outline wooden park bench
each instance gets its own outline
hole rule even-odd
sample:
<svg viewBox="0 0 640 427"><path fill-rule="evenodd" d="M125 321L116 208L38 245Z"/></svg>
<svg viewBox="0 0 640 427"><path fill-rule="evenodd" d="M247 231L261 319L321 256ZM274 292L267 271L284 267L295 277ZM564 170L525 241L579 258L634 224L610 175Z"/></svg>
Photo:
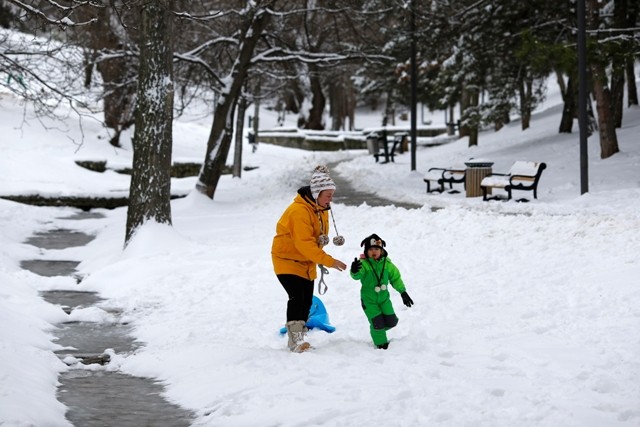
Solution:
<svg viewBox="0 0 640 427"><path fill-rule="evenodd" d="M537 189L541 174L546 167L545 162L515 161L507 174L493 173L483 178L480 185L483 193L483 200L493 200L504 199L504 197L497 196L493 197L487 197L490 189L497 188L501 188L507 192L506 200L512 199L512 190L533 191L533 195L537 200ZM517 201L529 201L526 199L520 199Z"/></svg>
<svg viewBox="0 0 640 427"><path fill-rule="evenodd" d="M462 183L465 187L465 174L466 172L464 167L441 168L433 167L428 170L424 177L424 181L427 187L426 190L427 193L433 192L437 192L441 193L445 191L445 184L448 184L451 190L450 193L459 192L459 191L453 189L453 183ZM434 189L430 190L433 183Z"/></svg>

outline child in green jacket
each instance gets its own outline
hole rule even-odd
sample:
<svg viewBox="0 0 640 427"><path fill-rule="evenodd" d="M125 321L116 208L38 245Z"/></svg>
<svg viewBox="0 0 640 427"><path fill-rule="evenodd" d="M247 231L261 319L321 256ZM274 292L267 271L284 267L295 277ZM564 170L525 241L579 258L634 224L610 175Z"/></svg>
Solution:
<svg viewBox="0 0 640 427"><path fill-rule="evenodd" d="M408 307L413 306L413 301L407 293L398 268L389 260L387 251L383 247L387 244L377 234L373 234L363 240L361 244L364 248L364 254L360 256L362 260L355 258L351 265L350 274L352 278L361 282L361 301L364 312L370 324L370 333L374 343L379 349L387 349L389 344L386 333L387 330L393 328L398 322L390 297L388 288L389 284L400 293L404 304Z"/></svg>

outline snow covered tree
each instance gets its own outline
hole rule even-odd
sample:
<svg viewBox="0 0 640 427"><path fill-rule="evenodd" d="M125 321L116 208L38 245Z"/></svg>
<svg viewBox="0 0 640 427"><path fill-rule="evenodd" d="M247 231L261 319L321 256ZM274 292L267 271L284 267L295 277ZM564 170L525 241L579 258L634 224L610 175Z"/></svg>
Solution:
<svg viewBox="0 0 640 427"><path fill-rule="evenodd" d="M149 220L171 225L170 188L170 177L172 145L173 99L174 95L172 38L173 36L171 0L155 0L141 4L140 59L135 120L135 131L133 139L134 155L127 217L125 242L128 243L139 227Z"/></svg>
<svg viewBox="0 0 640 427"><path fill-rule="evenodd" d="M237 50L235 54L233 64L222 86L221 94L215 107L213 122L208 140L205 158L196 185L196 189L208 197L213 198L218 182L224 168L232 140L233 130L233 115L253 57L255 47L262 36L265 27L271 16L268 9L276 0L254 1L247 7L243 22L239 32Z"/></svg>
<svg viewBox="0 0 640 427"><path fill-rule="evenodd" d="M287 77L281 70L297 69L290 63L305 64L309 67L311 82L315 77L319 95L323 92L319 69L326 67L334 67L342 62L363 56L362 52L355 49L350 45L340 47L329 43L320 50L315 42L310 45L308 40L301 44L291 43L292 25L300 22L300 18L306 16L312 7L314 13L338 16L341 12L354 11L351 7L343 8L302 0L295 2L281 2L274 0L249 1L242 9L227 8L211 11L197 19L203 23L202 27L211 26L213 38L197 37L197 45L176 54L177 58L203 67L210 76L213 90L220 94L215 104L213 122L207 145L206 156L195 188L208 197L213 198L229 151L233 132L233 118L242 89L249 77L261 79L261 89L265 88L267 79L285 81ZM317 99L318 112L324 108ZM217 22L227 23L213 26ZM193 19L193 15L185 18Z"/></svg>
<svg viewBox="0 0 640 427"><path fill-rule="evenodd" d="M3 19L8 27L21 32L4 31L0 36L0 73L8 77L0 79L0 85L21 98L31 102L38 115L56 118L60 111L56 108L64 103L80 117L84 115L79 106L84 106L87 96L86 89L77 83L77 76L82 74L82 62L80 52L72 45L65 43L61 34L70 29L83 27L95 22L92 18L85 19L82 11L92 7L86 2L76 2L67 6L54 2L49 2L48 8L40 8L39 2L32 4L14 0L6 0L2 6Z"/></svg>

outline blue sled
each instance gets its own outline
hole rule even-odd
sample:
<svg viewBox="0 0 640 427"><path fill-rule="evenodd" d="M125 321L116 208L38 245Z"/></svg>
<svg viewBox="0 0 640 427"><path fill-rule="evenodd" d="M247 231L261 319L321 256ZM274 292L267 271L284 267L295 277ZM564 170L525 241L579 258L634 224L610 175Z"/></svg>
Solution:
<svg viewBox="0 0 640 427"><path fill-rule="evenodd" d="M313 298L309 317L306 326L310 329L318 328L329 333L335 332L336 328L330 324L328 314L325 307L323 303L319 298L314 295ZM282 327L280 330L280 334L286 334L286 327Z"/></svg>

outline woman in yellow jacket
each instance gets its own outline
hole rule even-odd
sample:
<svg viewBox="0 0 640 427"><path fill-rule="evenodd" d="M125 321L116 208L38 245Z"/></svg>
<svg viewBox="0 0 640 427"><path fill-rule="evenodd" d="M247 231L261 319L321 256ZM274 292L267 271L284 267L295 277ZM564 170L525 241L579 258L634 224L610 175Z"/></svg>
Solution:
<svg viewBox="0 0 640 427"><path fill-rule="evenodd" d="M303 352L310 348L310 344L306 341L306 324L312 303L317 264L343 271L347 267L345 263L330 256L322 248L329 242L328 233L329 229L328 214L336 187L326 166L319 165L315 168L309 186L301 187L293 201L278 220L271 252L275 274L289 296L286 315L287 320L288 346L292 352ZM339 240L333 243L341 244Z"/></svg>

